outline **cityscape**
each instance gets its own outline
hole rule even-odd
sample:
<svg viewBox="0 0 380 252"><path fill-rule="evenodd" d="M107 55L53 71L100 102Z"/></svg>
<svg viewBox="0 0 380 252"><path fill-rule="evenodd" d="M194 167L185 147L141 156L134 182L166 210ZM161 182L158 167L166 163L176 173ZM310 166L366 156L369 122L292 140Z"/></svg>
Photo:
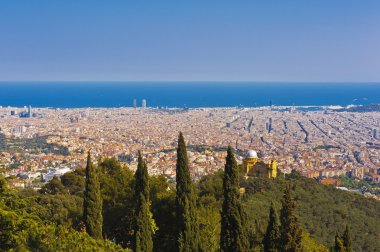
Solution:
<svg viewBox="0 0 380 252"><path fill-rule="evenodd" d="M0 109L1 125L1 133L6 139L46 137L46 143L63 147L67 152L62 154L46 153L42 150L31 153L28 149L1 151L0 168L15 167L5 172L6 176L16 176L14 186L29 187L39 187L42 181L48 182L52 178L85 165L85 157L89 150L98 158L105 156L118 158L130 168L135 169L137 162L137 151L142 149L149 167L148 173L152 175L165 175L168 180L175 181L176 147L176 132L183 131L189 146L188 154L191 165L190 170L194 180L207 174L211 174L224 167L226 145L230 145L236 150L238 162L242 163L248 150L255 150L264 162L277 161L278 169L283 173L288 174L294 169L306 177L317 179L321 184L330 184L346 190L341 184L340 176L367 181L377 189L380 182L380 141L379 132L380 112L363 113L341 112L328 107L321 107L317 110L303 107L284 107L274 106L251 108L199 108L195 109L161 108L149 108L145 99L138 108L136 99L130 108L93 108L71 109L35 108L29 106L22 108L4 107ZM379 194L373 194L365 188L356 188L367 196L379 199Z"/></svg>
<svg viewBox="0 0 380 252"><path fill-rule="evenodd" d="M380 1L332 0L252 1L90 1L58 0L40 1L0 1L0 251L21 252L380 252Z"/></svg>

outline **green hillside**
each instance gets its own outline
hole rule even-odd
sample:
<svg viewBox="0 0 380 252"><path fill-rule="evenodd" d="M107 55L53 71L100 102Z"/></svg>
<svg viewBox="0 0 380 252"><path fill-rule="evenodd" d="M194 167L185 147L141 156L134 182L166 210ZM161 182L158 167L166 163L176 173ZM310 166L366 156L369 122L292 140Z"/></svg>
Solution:
<svg viewBox="0 0 380 252"><path fill-rule="evenodd" d="M6 183L0 175L0 251L44 251L49 252L64 251L127 251L107 240L98 239L98 240L92 238L86 233L78 229L74 229L75 224L79 225L77 221L80 214L81 200L79 197L66 197L62 195L40 195L33 191L25 190L10 190L6 189Z"/></svg>
<svg viewBox="0 0 380 252"><path fill-rule="evenodd" d="M361 195L336 189L331 186L324 186L319 184L312 179L305 178L294 172L286 178L268 179L249 179L240 183L246 188L245 201L250 217L258 223L258 228L263 235L268 218L268 210L272 201L278 209L280 209L283 190L287 183L291 183L293 187L293 195L296 201L298 217L303 228L309 232L311 237L320 243L329 246L333 243L334 237L336 232L342 234L347 224L351 229L351 233L354 251L379 251L380 245L380 202L373 199L367 199Z"/></svg>
<svg viewBox="0 0 380 252"><path fill-rule="evenodd" d="M38 248L42 251L63 251L78 247L79 250L92 249L92 251L120 251L124 248L131 248L134 226L134 192L135 180L133 172L123 166L115 159L105 158L98 163L98 168L103 204L103 236L106 240L95 240L85 233L82 218L82 210L85 175L83 168L61 176L61 181L55 178L38 192L26 189L13 190L7 189L5 180L0 178L0 249L23 249L32 250ZM263 247L262 242L268 223L269 208L272 203L279 214L285 189L290 184L292 189L290 194L296 203L296 214L302 230L302 251L325 251L333 245L336 232L341 235L348 224L350 226L353 251L377 251L380 246L380 202L365 198L361 195L339 190L332 187L320 185L313 180L301 176L294 172L285 178L281 177L274 179L244 178L240 175L240 186L245 188L242 201L247 213L247 231L252 251L262 251ZM197 214L199 219L200 235L199 243L202 251L220 251L221 209L223 198L223 171L219 171L214 174L205 176L195 183L197 198ZM157 226L153 238L154 251L172 251L176 249L175 184L169 184L164 176L149 176L152 216Z"/></svg>

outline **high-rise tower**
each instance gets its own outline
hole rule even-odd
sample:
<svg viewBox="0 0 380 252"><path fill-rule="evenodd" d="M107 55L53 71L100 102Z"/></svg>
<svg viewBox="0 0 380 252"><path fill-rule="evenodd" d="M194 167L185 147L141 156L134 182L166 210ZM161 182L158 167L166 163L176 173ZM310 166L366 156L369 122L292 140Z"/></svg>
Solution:
<svg viewBox="0 0 380 252"><path fill-rule="evenodd" d="M29 104L28 108L28 112L27 116L30 117L32 117L32 108Z"/></svg>
<svg viewBox="0 0 380 252"><path fill-rule="evenodd" d="M143 99L142 102L142 108L145 109L147 105L146 99Z"/></svg>

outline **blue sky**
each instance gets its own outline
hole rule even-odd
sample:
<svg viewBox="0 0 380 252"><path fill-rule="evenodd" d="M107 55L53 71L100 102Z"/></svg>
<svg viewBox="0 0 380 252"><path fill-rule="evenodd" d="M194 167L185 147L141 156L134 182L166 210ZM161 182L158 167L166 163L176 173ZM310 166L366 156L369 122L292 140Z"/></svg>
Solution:
<svg viewBox="0 0 380 252"><path fill-rule="evenodd" d="M376 0L296 0L292 1L276 0L269 1L257 0L208 0L174 1L84 0L0 0L0 81L21 80L55 80L59 81L78 80L113 80L118 81L155 80L159 81L170 80L192 81L196 80L241 81L334 81L341 82L380 81L380 1Z"/></svg>

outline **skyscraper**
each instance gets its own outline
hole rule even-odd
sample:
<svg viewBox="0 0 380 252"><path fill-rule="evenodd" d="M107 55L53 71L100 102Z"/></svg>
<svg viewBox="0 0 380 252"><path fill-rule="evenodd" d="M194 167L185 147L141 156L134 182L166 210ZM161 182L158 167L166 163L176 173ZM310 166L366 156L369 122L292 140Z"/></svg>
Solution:
<svg viewBox="0 0 380 252"><path fill-rule="evenodd" d="M142 108L145 109L147 105L147 103L145 99L143 99L142 102Z"/></svg>
<svg viewBox="0 0 380 252"><path fill-rule="evenodd" d="M273 128L272 127L272 118L269 118L268 126L267 127L268 133L270 133L271 132Z"/></svg>
<svg viewBox="0 0 380 252"><path fill-rule="evenodd" d="M28 107L28 115L26 116L31 117L32 117L32 109L30 105Z"/></svg>

